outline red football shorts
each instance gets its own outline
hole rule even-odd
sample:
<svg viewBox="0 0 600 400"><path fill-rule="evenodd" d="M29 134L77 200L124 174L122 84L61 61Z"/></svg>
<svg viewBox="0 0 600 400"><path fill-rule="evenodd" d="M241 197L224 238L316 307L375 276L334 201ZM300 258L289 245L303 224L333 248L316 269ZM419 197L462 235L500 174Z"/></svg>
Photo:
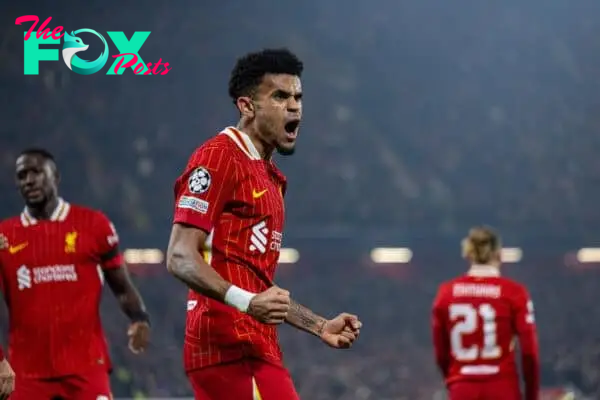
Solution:
<svg viewBox="0 0 600 400"><path fill-rule="evenodd" d="M237 362L216 365L189 372L188 377L193 387L195 400L300 400L287 369L258 360L245 360Z"/></svg>
<svg viewBox="0 0 600 400"><path fill-rule="evenodd" d="M448 388L449 396L449 400L477 400L481 399L492 400L521 400L522 398L519 383L518 381L507 379L497 379L499 380L481 381L461 381L452 383Z"/></svg>
<svg viewBox="0 0 600 400"><path fill-rule="evenodd" d="M16 374L15 389L9 400L47 400L57 397L72 400L111 400L112 398L108 373L104 370L97 370L86 374L69 376L58 378L42 379L20 378Z"/></svg>

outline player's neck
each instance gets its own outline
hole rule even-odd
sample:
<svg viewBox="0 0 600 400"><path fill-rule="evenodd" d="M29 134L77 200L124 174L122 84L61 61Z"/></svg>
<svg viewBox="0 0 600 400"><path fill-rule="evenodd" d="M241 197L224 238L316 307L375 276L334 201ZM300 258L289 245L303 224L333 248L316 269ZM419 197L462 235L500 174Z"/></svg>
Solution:
<svg viewBox="0 0 600 400"><path fill-rule="evenodd" d="M500 276L500 270L498 266L490 264L472 264L467 274L470 276L481 277L493 277Z"/></svg>
<svg viewBox="0 0 600 400"><path fill-rule="evenodd" d="M43 204L38 207L27 206L27 210L32 217L38 220L43 220L50 219L52 215L58 206L59 202L59 197L53 197Z"/></svg>
<svg viewBox="0 0 600 400"><path fill-rule="evenodd" d="M263 160L270 160L274 151L274 147L268 147L260 138L261 136L257 130L251 125L243 124L241 120L236 127L239 130L247 135Z"/></svg>

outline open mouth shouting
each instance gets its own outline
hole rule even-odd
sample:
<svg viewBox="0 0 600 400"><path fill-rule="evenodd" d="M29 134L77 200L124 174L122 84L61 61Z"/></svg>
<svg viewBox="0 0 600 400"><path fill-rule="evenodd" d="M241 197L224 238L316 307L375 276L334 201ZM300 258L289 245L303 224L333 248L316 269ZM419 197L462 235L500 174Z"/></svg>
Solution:
<svg viewBox="0 0 600 400"><path fill-rule="evenodd" d="M295 140L298 134L299 127L300 123L300 119L295 119L288 121L284 126L284 127L288 140Z"/></svg>

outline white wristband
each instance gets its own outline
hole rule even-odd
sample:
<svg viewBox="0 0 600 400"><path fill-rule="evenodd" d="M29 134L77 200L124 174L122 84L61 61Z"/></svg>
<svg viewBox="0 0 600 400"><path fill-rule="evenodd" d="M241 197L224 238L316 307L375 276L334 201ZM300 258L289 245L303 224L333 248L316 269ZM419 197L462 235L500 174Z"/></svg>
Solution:
<svg viewBox="0 0 600 400"><path fill-rule="evenodd" d="M224 299L225 303L237 309L242 312L247 312L250 303L256 294L249 292L234 285L232 285L227 291Z"/></svg>

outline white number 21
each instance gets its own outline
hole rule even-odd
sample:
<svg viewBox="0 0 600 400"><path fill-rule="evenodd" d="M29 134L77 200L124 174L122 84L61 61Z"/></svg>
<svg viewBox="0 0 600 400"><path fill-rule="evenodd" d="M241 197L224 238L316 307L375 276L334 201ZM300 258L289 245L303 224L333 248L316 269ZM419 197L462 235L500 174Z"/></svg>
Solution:
<svg viewBox="0 0 600 400"><path fill-rule="evenodd" d="M461 361L473 361L479 358L484 359L494 359L500 357L501 353L501 349L497 344L496 321L496 310L489 304L482 304L477 308L469 304L452 304L449 308L450 320L453 322L460 319L452 328L450 335L451 350L456 360ZM481 346L475 345L466 348L463 343L463 336L474 333L478 328L482 328L483 334L483 342ZM482 321L482 326L480 326L480 317Z"/></svg>

